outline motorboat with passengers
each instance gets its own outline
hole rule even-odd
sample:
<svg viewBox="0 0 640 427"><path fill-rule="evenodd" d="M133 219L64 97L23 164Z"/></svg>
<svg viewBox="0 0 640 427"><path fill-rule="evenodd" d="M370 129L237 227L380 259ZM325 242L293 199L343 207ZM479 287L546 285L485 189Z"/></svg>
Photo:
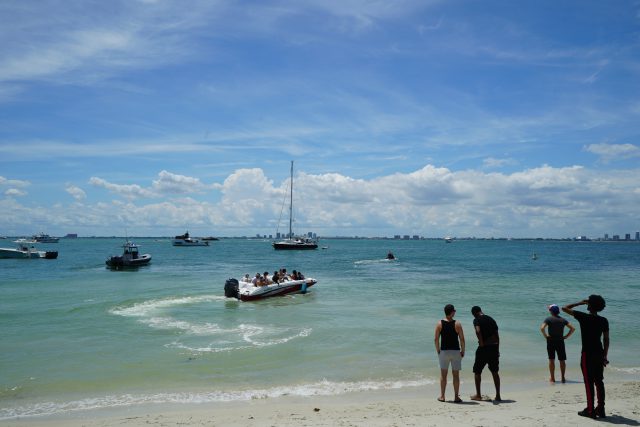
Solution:
<svg viewBox="0 0 640 427"><path fill-rule="evenodd" d="M289 294L305 294L309 288L318 283L314 278L305 278L296 280L286 279L282 281L274 282L260 286L257 286L250 281L244 279L240 281L234 278L230 278L225 283L225 296L229 298L235 298L242 301L252 301L264 299L277 296L283 296Z"/></svg>

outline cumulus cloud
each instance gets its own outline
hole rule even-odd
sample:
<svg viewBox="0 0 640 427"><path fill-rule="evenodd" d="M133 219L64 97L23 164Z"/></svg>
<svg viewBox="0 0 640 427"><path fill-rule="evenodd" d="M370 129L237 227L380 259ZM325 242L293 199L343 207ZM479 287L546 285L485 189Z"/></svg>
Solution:
<svg viewBox="0 0 640 427"><path fill-rule="evenodd" d="M373 235L418 234L429 236L455 235L459 236L566 237L580 234L594 236L626 230L633 231L637 225L637 207L640 203L640 169L602 172L576 166L557 168L547 165L511 173L486 172L481 170L452 170L427 164L423 168L407 173L397 173L370 179L358 179L337 173L314 174L300 173L296 175L294 200L295 232L314 231L321 235ZM16 211L25 213L8 221L30 221L35 209L39 218L46 213L51 224L74 224L91 229L97 234L112 234L121 231L122 223L127 222L161 235L169 230L179 231L186 226L193 234L199 229L210 234L213 230L222 235L236 235L259 233L275 234L283 206L287 205L288 178L278 183L269 179L261 168L236 170L216 186L223 196L216 202L197 200L190 197L168 198L137 185L117 185L95 177L90 181L92 185L123 195L125 199L98 203L72 212L61 205L45 209L20 206ZM199 181L162 172L158 181L184 183L177 188L199 188ZM160 200L146 201L140 198L150 192ZM16 199L8 198L0 202L0 207L13 199L13 206L18 206ZM285 226L286 213L280 226L280 232Z"/></svg>
<svg viewBox="0 0 640 427"><path fill-rule="evenodd" d="M65 191L71 195L75 200L80 201L85 199L86 195L85 191L78 187L70 184L68 184L65 189Z"/></svg>
<svg viewBox="0 0 640 427"><path fill-rule="evenodd" d="M483 160L483 167L486 169L493 169L500 168L506 166L511 166L517 164L516 160L510 158L500 159L492 157L488 157Z"/></svg>
<svg viewBox="0 0 640 427"><path fill-rule="evenodd" d="M131 200L141 198L159 198L164 196L179 195L183 195L195 193L202 193L208 190L213 189L221 188L220 184L212 184L208 185L201 182L199 178L176 174L163 170L158 175L158 179L153 181L150 187L146 188L138 184L117 184L111 183L104 179L97 177L91 177L88 183L96 187L107 189L110 192Z"/></svg>
<svg viewBox="0 0 640 427"><path fill-rule="evenodd" d="M27 195L27 192L24 191L19 189L14 188L10 188L4 192L5 196L12 197L19 197Z"/></svg>
<svg viewBox="0 0 640 427"><path fill-rule="evenodd" d="M632 144L613 144L601 143L599 144L591 144L585 147L585 150L599 156L604 163L608 163L613 161L633 158L640 157L640 147Z"/></svg>
<svg viewBox="0 0 640 427"><path fill-rule="evenodd" d="M182 194L197 193L205 191L208 187L201 182L198 178L190 177L171 173L163 169L159 174L159 179L153 181L153 190L162 194Z"/></svg>
<svg viewBox="0 0 640 427"><path fill-rule="evenodd" d="M24 188L30 185L32 184L28 181L9 179L6 178L2 176L0 176L0 186L9 186L13 187Z"/></svg>
<svg viewBox="0 0 640 427"><path fill-rule="evenodd" d="M88 183L96 187L103 188L111 192L129 199L144 198L151 198L156 196L155 193L140 186L141 185L133 184L127 185L110 183L102 178L95 177L91 177Z"/></svg>

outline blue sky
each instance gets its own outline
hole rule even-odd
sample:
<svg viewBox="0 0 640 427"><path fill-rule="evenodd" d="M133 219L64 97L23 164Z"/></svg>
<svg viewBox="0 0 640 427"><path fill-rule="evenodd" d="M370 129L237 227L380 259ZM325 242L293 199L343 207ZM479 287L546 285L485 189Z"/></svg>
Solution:
<svg viewBox="0 0 640 427"><path fill-rule="evenodd" d="M188 229L194 234L231 236L275 233L292 159L296 164L295 227L298 232L314 231L321 235L391 236L398 233L432 236L574 237L633 233L640 230L640 3L636 1L408 1L322 0L298 1L8 1L0 3L0 235L53 234L124 235L172 235Z"/></svg>

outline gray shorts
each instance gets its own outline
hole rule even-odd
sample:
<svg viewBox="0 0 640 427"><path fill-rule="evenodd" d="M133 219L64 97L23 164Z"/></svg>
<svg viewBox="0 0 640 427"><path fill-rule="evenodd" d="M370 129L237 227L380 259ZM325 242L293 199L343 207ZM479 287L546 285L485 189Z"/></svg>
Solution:
<svg viewBox="0 0 640 427"><path fill-rule="evenodd" d="M460 350L441 350L439 354L439 363L441 369L448 369L450 363L453 371L461 371L461 366L462 358Z"/></svg>

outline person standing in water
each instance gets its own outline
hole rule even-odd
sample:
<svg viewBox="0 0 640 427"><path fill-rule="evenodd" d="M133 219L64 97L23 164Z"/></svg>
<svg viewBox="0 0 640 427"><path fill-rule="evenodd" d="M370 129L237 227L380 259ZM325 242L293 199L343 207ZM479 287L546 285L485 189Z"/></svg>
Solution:
<svg viewBox="0 0 640 427"><path fill-rule="evenodd" d="M476 351L475 360L473 368L476 392L471 398L473 400L482 400L481 389L481 375L485 365L488 365L489 369L492 374L496 393L494 401L501 401L500 388L499 363L499 340L498 325L492 317L484 314L479 306L475 306L470 310L474 318L473 322L476 335L478 339L478 347Z"/></svg>
<svg viewBox="0 0 640 427"><path fill-rule="evenodd" d="M555 361L556 353L558 358L560 367L562 384L566 382L565 374L566 368L566 353L564 340L568 339L575 331L575 327L567 320L559 316L560 308L555 304L551 304L548 308L550 316L545 319L540 328L541 333L547 339L547 350L549 362L550 382L555 384ZM565 326L570 330L565 336L564 331Z"/></svg>
<svg viewBox="0 0 640 427"><path fill-rule="evenodd" d="M580 364L584 380L587 402L587 407L577 415L593 418L605 418L605 389L603 379L604 367L608 365L609 335L609 324L606 318L598 315L606 306L605 300L599 295L590 295L589 298L575 303L561 307L563 311L577 319L580 325L582 345ZM587 305L587 313L572 309L581 305ZM595 408L594 387L597 398L598 404Z"/></svg>
<svg viewBox="0 0 640 427"><path fill-rule="evenodd" d="M454 402L459 403L463 402L459 396L459 386L460 384L459 373L461 369L461 362L465 352L465 339L461 323L453 319L455 315L456 311L453 305L447 304L444 308L445 318L438 322L435 329L435 347L439 357L439 363L441 371L440 385L441 387L441 393L438 401L445 402L445 391L447 383L448 370L449 364L451 364L455 397Z"/></svg>

